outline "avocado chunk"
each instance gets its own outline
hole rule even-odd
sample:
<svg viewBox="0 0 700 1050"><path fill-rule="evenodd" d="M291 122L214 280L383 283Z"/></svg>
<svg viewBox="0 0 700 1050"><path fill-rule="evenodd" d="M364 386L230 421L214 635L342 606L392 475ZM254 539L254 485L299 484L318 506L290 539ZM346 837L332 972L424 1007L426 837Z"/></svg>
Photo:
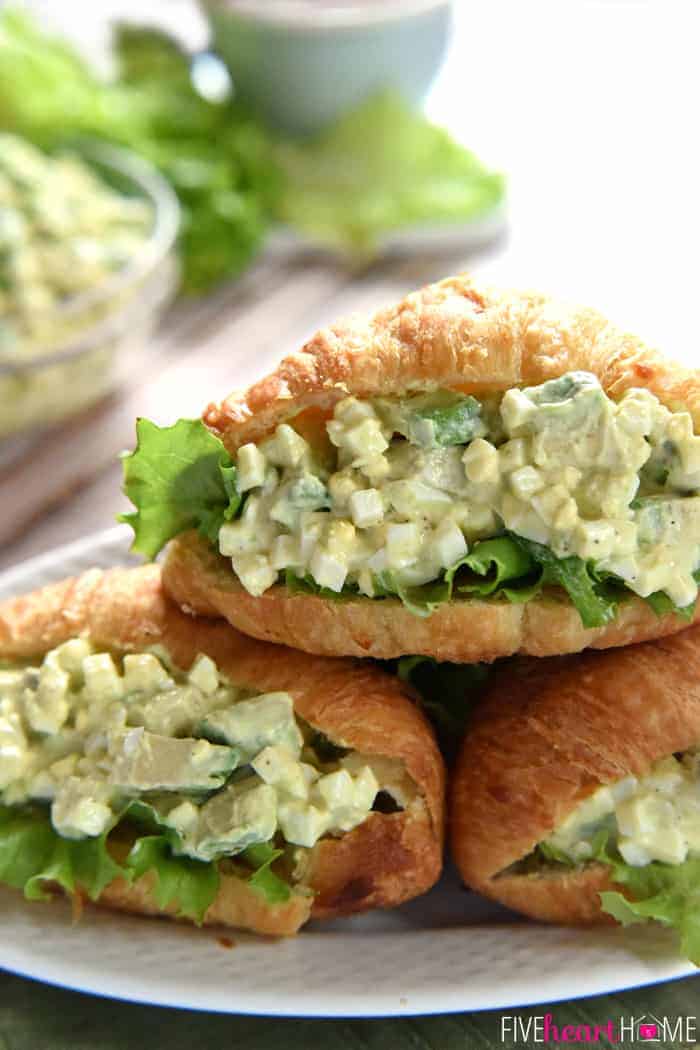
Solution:
<svg viewBox="0 0 700 1050"><path fill-rule="evenodd" d="M327 488L319 478L312 474L306 472L282 485L278 491L276 500L270 510L270 518L286 526L292 530L296 528L301 513L305 511L315 511L328 508L330 504Z"/></svg>
<svg viewBox="0 0 700 1050"><path fill-rule="evenodd" d="M536 432L546 429L559 430L563 428L567 430L585 422L587 429L591 427L608 405L606 395L596 377L590 373L578 371L547 381L540 385L519 390L515 389L507 392L502 401L502 413L511 433Z"/></svg>
<svg viewBox="0 0 700 1050"><path fill-rule="evenodd" d="M481 416L481 404L473 397L447 391L438 391L428 394L419 395L403 400L397 405L382 403L390 424L413 445L426 449L465 444L477 437L484 437L488 430Z"/></svg>
<svg viewBox="0 0 700 1050"><path fill-rule="evenodd" d="M673 441L667 438L653 447L650 457L640 470L640 478L642 483L652 489L656 487L661 488L667 484L671 472L680 466L680 457L678 445Z"/></svg>
<svg viewBox="0 0 700 1050"><path fill-rule="evenodd" d="M298 756L304 741L295 720L292 698L288 693L278 692L261 695L253 699L238 702L231 706L209 714L199 728L199 733L209 739L226 743L239 750L243 760L248 761L269 745L282 744Z"/></svg>
<svg viewBox="0 0 700 1050"><path fill-rule="evenodd" d="M202 792L219 788L238 764L240 756L236 748L214 745L205 740L167 738L139 728L127 731L119 736L110 749L113 756L113 762L109 777L110 784L127 793L176 790L186 792Z"/></svg>
<svg viewBox="0 0 700 1050"><path fill-rule="evenodd" d="M221 694L206 694L196 687L190 686L178 686L144 701L138 700L132 702L129 707L129 720L132 725L141 725L150 732L167 736L174 736L191 733L196 725L213 709L222 704Z"/></svg>
<svg viewBox="0 0 700 1050"><path fill-rule="evenodd" d="M204 861L213 861L223 856L236 854L251 845L267 841L273 837L277 824L277 800L274 788L259 782L255 777L229 786L211 798L199 811L199 819L195 827L183 836L183 849L191 856Z"/></svg>
<svg viewBox="0 0 700 1050"><path fill-rule="evenodd" d="M553 405L558 405L571 400L585 391L592 392L602 390L598 381L591 373L580 371L568 373L560 377L546 381L538 386L526 388L525 392L533 403L540 406Z"/></svg>

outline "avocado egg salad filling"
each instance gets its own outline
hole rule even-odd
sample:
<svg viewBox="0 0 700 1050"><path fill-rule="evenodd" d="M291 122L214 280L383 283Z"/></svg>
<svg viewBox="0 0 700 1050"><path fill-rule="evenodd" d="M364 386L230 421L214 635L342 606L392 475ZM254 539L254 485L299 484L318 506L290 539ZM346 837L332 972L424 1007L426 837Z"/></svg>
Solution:
<svg viewBox="0 0 700 1050"><path fill-rule="evenodd" d="M200 423L184 420L164 430L140 419L137 450L125 459L125 491L138 510L126 516L136 532L134 547L151 558L176 533L196 526L217 546L246 590L257 597L280 581L291 590L319 593L328 598L397 596L415 615L428 616L443 602L471 596L525 602L547 587L566 591L586 627L600 627L614 618L618 603L632 592L647 600L659 615L672 610L692 617L700 575L700 444L687 411L670 411L647 389L630 389L614 402L591 373L571 372L541 384L482 398L441 390L395 399L342 399L312 441L306 439L304 414L278 426L268 439L239 447L234 464L219 439Z"/></svg>
<svg viewBox="0 0 700 1050"><path fill-rule="evenodd" d="M87 639L75 637L47 653L40 664L0 668L0 881L23 890L28 898L43 898L47 884L60 884L69 894L81 889L94 900L116 876L131 881L152 870L157 876L156 896L161 907L177 900L181 913L200 922L217 894L220 869L246 878L271 903L285 901L304 876L307 853L323 835L339 836L361 824L375 807L394 812L408 804L415 790L401 762L368 756L335 745L296 716L290 694L282 692L260 694L227 682L208 655L199 655L187 673L174 667L164 650L119 654L98 650ZM121 851L106 847L121 838L128 846Z"/></svg>
<svg viewBox="0 0 700 1050"><path fill-rule="evenodd" d="M618 892L608 891L600 893L602 909L624 924L654 919L680 930L683 952L700 966L700 748L658 760L644 777L629 776L597 790L582 802L524 863L528 869L551 865L571 867L595 861L610 865L612 882L624 887L631 899Z"/></svg>
<svg viewBox="0 0 700 1050"><path fill-rule="evenodd" d="M0 361L18 362L47 351L72 334L70 318L66 317L64 332L54 312L70 299L94 289L132 262L145 245L153 227L152 207L145 201L114 190L78 155L47 155L17 136L0 134Z"/></svg>

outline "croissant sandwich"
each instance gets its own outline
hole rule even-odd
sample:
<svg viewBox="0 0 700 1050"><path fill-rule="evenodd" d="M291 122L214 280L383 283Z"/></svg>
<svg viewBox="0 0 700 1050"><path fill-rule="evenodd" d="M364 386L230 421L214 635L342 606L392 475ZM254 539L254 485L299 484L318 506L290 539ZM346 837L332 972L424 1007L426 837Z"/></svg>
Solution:
<svg viewBox="0 0 700 1050"><path fill-rule="evenodd" d="M0 880L36 900L54 889L116 909L240 927L272 935L294 934L304 922L394 905L426 891L439 877L442 861L444 770L431 730L399 682L373 666L317 658L254 641L235 632L225 621L193 621L164 597L157 566L132 570L94 571L0 605Z"/></svg>
<svg viewBox="0 0 700 1050"><path fill-rule="evenodd" d="M528 662L495 673L483 701L472 716L451 783L450 816L452 853L465 882L479 892L539 920L576 924L656 920L680 930L684 954L700 965L700 627L631 648Z"/></svg>
<svg viewBox="0 0 700 1050"><path fill-rule="evenodd" d="M135 549L152 558L174 536L164 565L164 587L182 606L203 614L222 616L249 635L315 653L388 658L415 653L453 662L487 661L518 652L539 656L618 646L675 632L694 619L700 549L700 450L700 381L697 373L672 364L592 311L560 306L542 296L487 288L459 275L419 291L371 318L324 330L250 389L207 408L202 421L183 421L163 430L141 419L136 451L125 460L125 490L137 509L126 517L136 532Z"/></svg>

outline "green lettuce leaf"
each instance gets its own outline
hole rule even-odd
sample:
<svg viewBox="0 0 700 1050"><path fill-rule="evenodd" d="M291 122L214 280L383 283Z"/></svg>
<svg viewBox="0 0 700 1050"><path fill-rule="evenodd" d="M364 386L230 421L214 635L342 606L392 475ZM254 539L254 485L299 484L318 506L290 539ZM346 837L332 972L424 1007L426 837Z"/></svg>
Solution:
<svg viewBox="0 0 700 1050"><path fill-rule="evenodd" d="M292 893L290 885L270 870L272 863L283 854L283 850L274 848L270 842L249 846L234 858L243 861L252 871L248 881L263 894L270 903L274 903L288 900ZM141 825L156 837L162 839L172 853L171 860L188 860L189 858L177 856L182 850L182 840L177 830L163 823L159 810L149 803L138 799L130 802L121 817ZM200 876L201 862L195 862L194 876ZM208 867L217 867L214 863Z"/></svg>
<svg viewBox="0 0 700 1050"><path fill-rule="evenodd" d="M537 858L546 862L563 865L567 867L574 867L579 863L572 859L570 855L544 840L538 844L536 851ZM611 857L609 853L610 826L602 826L594 835L591 841L591 859L606 863L612 863Z"/></svg>
<svg viewBox="0 0 700 1050"><path fill-rule="evenodd" d="M124 492L137 510L120 516L121 520L131 525L135 535L132 549L151 559L176 535L190 528L196 528L215 545L220 527L237 514L241 503L236 469L221 441L211 433L201 421L181 419L172 426L162 428L142 417L137 422L137 448L123 457Z"/></svg>
<svg viewBox="0 0 700 1050"><path fill-rule="evenodd" d="M515 603L527 601L539 591L541 583L537 575L537 565L530 555L507 535L478 542L469 553L445 573L445 579L457 593L483 598L498 594ZM459 571L466 569L471 570L471 575ZM459 573L459 578L455 585L455 576ZM513 583L512 588L506 585ZM533 573L536 578L532 581Z"/></svg>
<svg viewBox="0 0 700 1050"><path fill-rule="evenodd" d="M645 601L650 605L657 616L663 616L671 613L678 616L687 622L692 622L695 615L697 600L684 607L680 607L674 603L670 597L664 592L658 591L646 597ZM695 581L700 587L700 570L696 570L693 575Z"/></svg>
<svg viewBox="0 0 700 1050"><path fill-rule="evenodd" d="M381 574L380 581L388 593L396 593L405 604L419 615L427 616L443 602L451 600L454 595L468 595L476 597L501 597L514 603L530 601L545 585L555 585L564 589L577 609L585 627L597 627L609 622L615 616L617 603L609 588L596 579L589 565L578 557L558 558L548 548L508 532L502 536L476 543L470 552L446 572L442 580L416 588L401 588L388 573Z"/></svg>
<svg viewBox="0 0 700 1050"><path fill-rule="evenodd" d="M143 829L145 833L137 838L125 860L120 865L112 858L107 847L107 835L83 840L70 840L60 837L54 830L47 813L42 810L0 806L0 882L22 891L28 900L46 900L50 895L47 891L51 884L58 885L70 896L81 890L94 901L115 878L120 877L131 882L150 872L155 875L154 892L158 905L162 908L176 903L179 915L201 923L218 890L220 878L218 864L202 862L177 854L181 841L176 831L163 825L157 810L148 803L138 800L131 802L119 817ZM291 897L292 887L271 870L271 866L283 853L268 842L245 849L238 857L251 871L248 881L271 903L285 902Z"/></svg>
<svg viewBox="0 0 700 1050"><path fill-rule="evenodd" d="M23 891L27 899L40 900L48 898L47 885L53 883L62 887L67 893L72 894L80 887L92 900L96 899L107 885L117 877L129 878L129 872L114 861L106 849L106 836L92 839L75 841L62 838L56 834L45 814L32 810L16 810L0 805L0 882Z"/></svg>
<svg viewBox="0 0 700 1050"><path fill-rule="evenodd" d="M445 579L433 581L425 584L416 586L406 585L397 580L396 573L386 570L374 576L373 583L376 597L397 596L405 607L414 615L424 618L428 617L443 603L450 600L451 592L450 586Z"/></svg>
<svg viewBox="0 0 700 1050"><path fill-rule="evenodd" d="M242 853L235 855L235 860L242 860L252 871L248 881L263 894L270 903L274 903L288 900L292 893L290 885L270 870L272 863L283 854L283 850L274 848L269 842L247 847ZM149 830L152 835L161 839L170 852L170 859L174 862L182 860L186 863L191 859L180 855L183 848L182 839L177 831L164 823L158 810L151 804L142 800L133 800L126 809L121 817L138 824ZM202 866L216 868L216 864L204 864L194 861L195 869L187 869L190 876L201 877Z"/></svg>
<svg viewBox="0 0 700 1050"><path fill-rule="evenodd" d="M465 222L485 214L501 203L504 196L504 177L486 169L476 156L455 142L446 131L434 125L392 93L377 94L318 137L301 143L285 143L275 149L275 158L287 181L274 205L277 217L321 242L362 253L375 251L382 235L413 224Z"/></svg>
<svg viewBox="0 0 700 1050"><path fill-rule="evenodd" d="M208 909L215 898L219 887L219 873L217 864L197 861L186 857L173 856L168 838L162 834L140 838L134 844L127 858L127 866L133 878L137 879L150 872L155 874L154 894L159 907L163 908L174 903L178 906L178 916L194 919L197 923L201 923Z"/></svg>
<svg viewBox="0 0 700 1050"><path fill-rule="evenodd" d="M584 627L589 628L601 627L610 622L616 615L617 603L610 595L605 593L605 587L597 580L588 563L576 556L558 558L550 549L543 545L511 533L510 538L536 562L542 572L540 585L557 585L564 589L577 609Z"/></svg>
<svg viewBox="0 0 700 1050"><path fill-rule="evenodd" d="M465 444L486 431L481 419L481 403L472 396L456 394L446 391L438 391L434 393L417 395L403 400L389 415L389 421L397 431L414 444L426 448L431 448Z"/></svg>
<svg viewBox="0 0 700 1050"><path fill-rule="evenodd" d="M284 573L285 585L291 594L312 594L317 595L327 600L337 601L357 597L359 593L356 587L346 586L339 592L320 586L310 574L300 576L290 569L286 569Z"/></svg>
<svg viewBox="0 0 700 1050"><path fill-rule="evenodd" d="M429 657L417 656L407 656L399 659L396 665L396 672L403 681L410 682L419 693L421 707L435 728L441 749L449 764L455 759L463 736L473 703L477 701L487 681L489 673L487 665L481 664L464 665L446 662L439 662Z"/></svg>
<svg viewBox="0 0 700 1050"><path fill-rule="evenodd" d="M46 813L39 810L0 807L0 881L23 892L28 900L48 899L47 886L52 883L60 886L72 896L79 888L95 901L107 885L119 876L131 882L151 870L156 874L155 895L161 908L174 901L180 906L179 914L200 921L214 898L218 887L218 870L214 864L204 864L173 856L166 836L150 836L138 839L122 865L116 863L108 852L105 835L93 839L71 840L60 837L54 830Z"/></svg>
<svg viewBox="0 0 700 1050"><path fill-rule="evenodd" d="M610 840L610 831L601 828L592 841L593 859L610 866L613 883L626 887L632 899L615 890L603 891L599 895L603 910L624 926L654 920L679 932L682 952L696 965L700 966L700 858L691 858L681 864L675 865L653 862L645 866L637 867L626 864ZM543 841L537 848L537 853L547 862L573 867L575 863L565 854Z"/></svg>
<svg viewBox="0 0 700 1050"><path fill-rule="evenodd" d="M161 84L167 83L180 89L191 90L191 75L189 57L175 38L153 26L142 26L127 22L116 24L114 45L119 67L120 81L133 85L154 83Z"/></svg>
<svg viewBox="0 0 700 1050"><path fill-rule="evenodd" d="M607 891L600 893L603 909L624 925L651 920L655 920L679 931L682 952L694 963L700 966L700 858L690 859L679 865L672 865L655 862L643 867L633 867L612 856L613 881L627 888L633 899L629 900L619 892Z"/></svg>
<svg viewBox="0 0 700 1050"><path fill-rule="evenodd" d="M396 594L415 615L428 616L441 604L457 596L502 598L514 603L525 602L536 596L544 585L555 585L564 589L577 609L585 627L597 627L609 622L615 616L617 601L612 589L597 579L588 564L578 557L558 558L548 548L510 533L476 543L470 552L446 572L441 580L418 587L401 587L392 573L384 572L377 579L379 594Z"/></svg>
<svg viewBox="0 0 700 1050"><path fill-rule="evenodd" d="M570 868L575 865L569 855L553 846L545 841L538 844L537 851L538 855L546 862L550 864L560 864Z"/></svg>
<svg viewBox="0 0 700 1050"><path fill-rule="evenodd" d="M659 591L648 596L644 599L651 607L655 613L659 617L672 613L680 617L687 622L692 622L695 613L696 603L694 602L687 606L681 607L677 606L665 592Z"/></svg>
<svg viewBox="0 0 700 1050"><path fill-rule="evenodd" d="M544 585L555 585L565 590L578 611L585 627L602 626L614 617L621 592L620 581L601 580L589 564L577 557L557 558L548 548L510 533L477 542L470 552L444 573L441 579L418 586L403 585L394 573L387 570L374 576L375 598L398 597L415 616L428 617L442 604L458 597L501 598L513 603L527 602L538 594ZM334 600L359 596L355 585L344 587L341 592L332 592L318 586L311 576L299 577L288 569L284 580L292 593L312 593Z"/></svg>
<svg viewBox="0 0 700 1050"><path fill-rule="evenodd" d="M283 903L291 898L291 887L271 870L271 864L283 854L283 850L274 848L270 842L252 845L246 848L240 856L254 870L249 880L250 884L264 896L268 903Z"/></svg>

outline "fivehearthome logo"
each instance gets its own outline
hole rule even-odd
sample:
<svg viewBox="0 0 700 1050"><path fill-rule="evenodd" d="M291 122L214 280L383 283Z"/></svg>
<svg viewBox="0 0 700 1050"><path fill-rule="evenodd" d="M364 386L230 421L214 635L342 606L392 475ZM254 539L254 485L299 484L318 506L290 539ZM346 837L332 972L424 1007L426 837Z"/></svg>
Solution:
<svg viewBox="0 0 700 1050"><path fill-rule="evenodd" d="M597 1024L564 1024L551 1013L526 1017L515 1015L502 1015L500 1023L500 1041L507 1046L520 1043L549 1044L596 1044L605 1047L623 1044L632 1045L662 1043L694 1044L697 1040L698 1025L696 1016L688 1015L671 1018L649 1014L638 1016L622 1016Z"/></svg>

